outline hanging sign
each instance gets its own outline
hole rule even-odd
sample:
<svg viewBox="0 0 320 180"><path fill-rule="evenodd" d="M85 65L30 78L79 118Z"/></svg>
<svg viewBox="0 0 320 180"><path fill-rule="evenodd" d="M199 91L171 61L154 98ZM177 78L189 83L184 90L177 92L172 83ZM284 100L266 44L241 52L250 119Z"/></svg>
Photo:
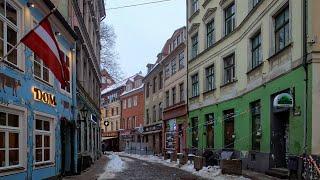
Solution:
<svg viewBox="0 0 320 180"><path fill-rule="evenodd" d="M56 100L54 95L46 92L44 92L41 90L35 87L33 89L34 99L38 101L40 101L44 103L48 104L52 106L56 106Z"/></svg>
<svg viewBox="0 0 320 180"><path fill-rule="evenodd" d="M291 107L289 108L293 107L293 99L292 95L291 95L287 93L282 93L278 95L274 98L273 105L275 107L282 107L286 108L287 107Z"/></svg>

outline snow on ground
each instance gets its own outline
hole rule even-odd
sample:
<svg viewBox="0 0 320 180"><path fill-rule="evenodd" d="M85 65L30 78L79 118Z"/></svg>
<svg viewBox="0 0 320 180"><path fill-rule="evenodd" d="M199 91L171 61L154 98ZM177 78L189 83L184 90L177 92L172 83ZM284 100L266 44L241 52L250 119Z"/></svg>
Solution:
<svg viewBox="0 0 320 180"><path fill-rule="evenodd" d="M126 167L126 163L118 156L120 155L112 154L107 156L109 160L105 168L105 172L99 176L98 180L105 179L111 179L115 177L115 173L122 172Z"/></svg>
<svg viewBox="0 0 320 180"><path fill-rule="evenodd" d="M248 178L245 178L241 176L225 175L222 174L219 166L213 166L203 167L201 170L197 171L194 169L194 165L188 161L185 165L181 166L180 167L179 162L170 162L170 159L164 160L164 158L162 157L151 155L146 155L130 154L123 152L112 152L112 154L120 155L125 156L136 158L142 160L149 162L155 163L159 163L170 167L179 168L182 170L189 172L193 174L207 179L222 180L236 180L234 179L241 180L248 180Z"/></svg>

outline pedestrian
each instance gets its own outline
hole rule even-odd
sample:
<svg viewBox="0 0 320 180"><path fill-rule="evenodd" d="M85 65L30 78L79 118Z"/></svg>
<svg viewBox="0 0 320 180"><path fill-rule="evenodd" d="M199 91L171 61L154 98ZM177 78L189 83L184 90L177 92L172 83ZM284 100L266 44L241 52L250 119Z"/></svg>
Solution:
<svg viewBox="0 0 320 180"><path fill-rule="evenodd" d="M104 155L106 152L106 147L105 143L102 143L102 151Z"/></svg>

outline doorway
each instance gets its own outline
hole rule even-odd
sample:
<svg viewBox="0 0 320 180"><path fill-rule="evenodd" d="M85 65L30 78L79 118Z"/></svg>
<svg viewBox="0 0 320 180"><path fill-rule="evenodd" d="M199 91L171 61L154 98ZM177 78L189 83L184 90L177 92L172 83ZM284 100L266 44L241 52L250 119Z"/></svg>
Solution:
<svg viewBox="0 0 320 180"><path fill-rule="evenodd" d="M273 113L273 117L271 123L271 142L272 154L271 158L273 159L273 167L276 168L287 168L288 163L289 143L289 122L290 110L287 108L282 108L280 109L274 109Z"/></svg>

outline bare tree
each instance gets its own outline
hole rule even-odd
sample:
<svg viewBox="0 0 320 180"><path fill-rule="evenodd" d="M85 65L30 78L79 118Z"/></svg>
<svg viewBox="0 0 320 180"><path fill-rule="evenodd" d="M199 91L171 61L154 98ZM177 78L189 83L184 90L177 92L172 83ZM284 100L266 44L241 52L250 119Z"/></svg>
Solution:
<svg viewBox="0 0 320 180"><path fill-rule="evenodd" d="M117 82L119 82L123 77L123 73L121 69L120 68L118 61L118 55L115 49L115 45L116 35L112 26L104 22L101 25L100 29L101 47L101 67L107 70L107 71L113 79Z"/></svg>

